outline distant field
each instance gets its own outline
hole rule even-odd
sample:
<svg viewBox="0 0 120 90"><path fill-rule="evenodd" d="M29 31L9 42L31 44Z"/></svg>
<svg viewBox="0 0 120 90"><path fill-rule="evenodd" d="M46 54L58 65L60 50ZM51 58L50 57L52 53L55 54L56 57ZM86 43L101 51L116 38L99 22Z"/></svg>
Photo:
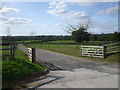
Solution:
<svg viewBox="0 0 120 90"><path fill-rule="evenodd" d="M64 45L50 44L30 44L26 45L29 47L33 47L43 49L52 51L61 53L73 56L81 57L80 54L80 45ZM116 54L111 55L104 59L100 58L96 58L86 57L87 58L95 60L107 61L112 62L118 62L118 58L120 57L120 53L116 53Z"/></svg>
<svg viewBox="0 0 120 90"><path fill-rule="evenodd" d="M67 40L63 41L65 40L61 40L59 41L48 41L48 43L77 43L75 41L69 40Z"/></svg>
<svg viewBox="0 0 120 90"><path fill-rule="evenodd" d="M83 42L83 45L99 45L97 46L106 44L115 43L112 41L86 41L88 42ZM48 43L53 44L51 43L56 44L81 44L79 43L74 42L76 41L70 40L62 40L58 41L49 41L44 43L46 43L50 44Z"/></svg>
<svg viewBox="0 0 120 90"><path fill-rule="evenodd" d="M75 41L71 40L64 40L54 41L50 41L36 40L29 40L25 41L15 41L18 43L39 43L52 44L77 44ZM114 42L112 41L86 41L88 42L84 42L83 45L99 45L97 46L101 45L113 43L115 43L115 40ZM78 42L78 44L79 44L79 43Z"/></svg>
<svg viewBox="0 0 120 90"><path fill-rule="evenodd" d="M69 55L80 56L80 52L79 45L78 46L76 45L63 45L49 44L33 44L29 45L26 46L33 47L49 50L54 51L61 53L64 53Z"/></svg>
<svg viewBox="0 0 120 90"><path fill-rule="evenodd" d="M16 41L16 43L26 43L35 42L39 42L43 40L31 40L23 41L25 40L21 41Z"/></svg>

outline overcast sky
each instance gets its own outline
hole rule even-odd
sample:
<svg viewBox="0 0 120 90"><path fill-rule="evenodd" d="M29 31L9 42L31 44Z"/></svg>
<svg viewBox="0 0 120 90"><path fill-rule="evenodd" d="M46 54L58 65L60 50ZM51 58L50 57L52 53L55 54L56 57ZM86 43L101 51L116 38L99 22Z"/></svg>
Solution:
<svg viewBox="0 0 120 90"><path fill-rule="evenodd" d="M10 33L13 35L30 35L31 33L31 32L37 35L69 35L66 31L62 30L69 24L75 25L80 24L85 24L85 23L90 21L91 23L89 30L91 32L96 34L105 33L112 33L116 31L118 31L118 3L116 2L64 2L62 1L58 2L52 1L54 2L8 2L4 3L4 7L1 9L0 10L0 35L5 35L7 34L6 31L9 26Z"/></svg>

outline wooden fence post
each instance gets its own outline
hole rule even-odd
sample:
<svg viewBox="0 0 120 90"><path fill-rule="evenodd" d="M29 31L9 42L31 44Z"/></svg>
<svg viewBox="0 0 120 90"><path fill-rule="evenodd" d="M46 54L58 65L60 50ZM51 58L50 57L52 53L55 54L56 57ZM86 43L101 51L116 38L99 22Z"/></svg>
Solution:
<svg viewBox="0 0 120 90"><path fill-rule="evenodd" d="M13 49L12 47L13 53L12 52L13 55L13 60L15 57L15 43L13 41L12 45L13 43Z"/></svg>
<svg viewBox="0 0 120 90"><path fill-rule="evenodd" d="M13 56L12 58L13 54L12 45L11 41L9 44L10 50L9 55L10 53L10 60L12 60Z"/></svg>
<svg viewBox="0 0 120 90"><path fill-rule="evenodd" d="M80 56L82 56L82 46L80 46Z"/></svg>
<svg viewBox="0 0 120 90"><path fill-rule="evenodd" d="M35 48L32 48L32 62L35 63L36 61L36 53Z"/></svg>
<svg viewBox="0 0 120 90"><path fill-rule="evenodd" d="M107 57L106 56L106 46L104 44L103 49L103 58Z"/></svg>

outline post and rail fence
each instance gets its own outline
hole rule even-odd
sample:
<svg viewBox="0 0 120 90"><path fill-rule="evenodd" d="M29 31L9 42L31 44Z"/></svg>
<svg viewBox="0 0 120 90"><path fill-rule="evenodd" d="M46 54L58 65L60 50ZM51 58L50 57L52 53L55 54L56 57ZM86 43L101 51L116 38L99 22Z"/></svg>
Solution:
<svg viewBox="0 0 120 90"><path fill-rule="evenodd" d="M1 53L0 57L2 57L2 60L9 59L10 60L14 59L14 58L15 44L14 43L6 42L2 42L4 43L0 43L0 47L2 47L0 49ZM4 52L5 52L5 53L4 54Z"/></svg>
<svg viewBox="0 0 120 90"><path fill-rule="evenodd" d="M31 62L35 63L36 61L36 53L35 48L28 48L28 57Z"/></svg>
<svg viewBox="0 0 120 90"><path fill-rule="evenodd" d="M106 54L112 54L120 52L120 45L119 47L120 43L113 43L111 44L105 44L106 48Z"/></svg>
<svg viewBox="0 0 120 90"><path fill-rule="evenodd" d="M80 52L81 56L85 56L94 57L106 58L107 56L107 55L116 53L120 52L120 46L119 48L120 43L114 43L110 44L106 44L102 46L80 46L80 50L81 48Z"/></svg>

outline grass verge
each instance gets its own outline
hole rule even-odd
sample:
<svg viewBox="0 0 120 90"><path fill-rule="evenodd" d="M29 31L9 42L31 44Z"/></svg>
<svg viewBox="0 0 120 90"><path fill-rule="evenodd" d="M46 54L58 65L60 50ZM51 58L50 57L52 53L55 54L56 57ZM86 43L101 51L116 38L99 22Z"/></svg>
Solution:
<svg viewBox="0 0 120 90"><path fill-rule="evenodd" d="M43 71L48 68L46 68L43 66L37 63L33 63L29 61L26 55L20 50L16 50L15 53L15 59L10 61L6 60L7 61L2 61L2 84L3 86L1 87L6 88L21 88L21 86L24 86L22 85L30 80L34 79L34 77L40 76L44 74Z"/></svg>

